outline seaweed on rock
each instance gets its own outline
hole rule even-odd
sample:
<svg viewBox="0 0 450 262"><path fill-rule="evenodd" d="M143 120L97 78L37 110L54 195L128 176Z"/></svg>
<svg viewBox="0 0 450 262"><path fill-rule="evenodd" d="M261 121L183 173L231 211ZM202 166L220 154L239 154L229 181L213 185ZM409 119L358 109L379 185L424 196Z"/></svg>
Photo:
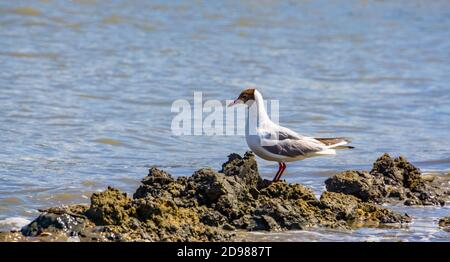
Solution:
<svg viewBox="0 0 450 262"><path fill-rule="evenodd" d="M378 203L397 201L402 201L406 205L433 205L444 206L450 194L450 190L442 188L423 178L419 169L414 166L403 157L393 158L386 153L376 160L370 172L349 170L337 174L325 181L327 191L349 194L367 202Z"/></svg>
<svg viewBox="0 0 450 262"><path fill-rule="evenodd" d="M26 236L38 236L48 231L62 231L67 230L67 234L78 236L81 241L225 241L233 238L235 229L251 231L260 230L274 231L296 229L303 229L314 226L320 226L349 229L358 226L370 226L388 223L407 223L411 220L409 216L392 211L369 202L374 199L382 199L386 194L380 181L370 181L364 178L375 175L364 173L348 173L337 177L350 177L353 184L343 183L335 179L336 188L340 187L341 193L324 192L318 200L312 190L299 184L290 184L283 181L272 183L260 177L255 157L252 152L247 152L243 157L237 154L231 154L227 162L222 165L222 170L216 171L209 168L200 169L191 176L174 178L168 173L155 167L150 168L149 172L131 198L119 190L109 187L105 191L92 194L90 206L61 208L58 212L47 210L40 216L21 231ZM397 170L393 175L398 176L402 175L402 184L420 188L421 184L406 178L409 173L397 172L401 164L395 162L391 169ZM380 187L380 191L373 192L369 190L375 185ZM378 172L385 173L390 171L373 168ZM76 221L76 225L71 222Z"/></svg>

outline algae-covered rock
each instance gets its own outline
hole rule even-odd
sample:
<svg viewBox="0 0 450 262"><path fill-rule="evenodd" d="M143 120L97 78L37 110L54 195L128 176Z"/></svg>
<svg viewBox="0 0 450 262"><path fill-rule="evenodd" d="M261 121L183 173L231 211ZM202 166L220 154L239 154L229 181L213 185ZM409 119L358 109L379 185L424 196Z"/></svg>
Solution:
<svg viewBox="0 0 450 262"><path fill-rule="evenodd" d="M326 208L330 209L330 211L336 215L336 220L355 220L356 218L355 209L356 211L362 201L351 195L340 193L328 192L324 192L320 198L321 204Z"/></svg>
<svg viewBox="0 0 450 262"><path fill-rule="evenodd" d="M440 219L438 223L439 225L444 231L449 232L450 232L450 216L446 216L448 217L444 217Z"/></svg>
<svg viewBox="0 0 450 262"><path fill-rule="evenodd" d="M378 203L382 202L387 193L385 190L382 180L378 178L373 176L365 171L359 171L349 170L337 174L333 177L325 181L326 187L328 191L333 192L337 192L351 195L355 196L364 201L372 201Z"/></svg>
<svg viewBox="0 0 450 262"><path fill-rule="evenodd" d="M439 205L443 206L448 198L448 192L422 177L420 170L410 163L403 157L392 158L387 153L376 160L370 172L362 171L346 171L339 173L325 181L326 187L328 191L353 195L366 202L379 203L388 202L392 200L402 201L406 205Z"/></svg>
<svg viewBox="0 0 450 262"><path fill-rule="evenodd" d="M411 222L411 218L406 214L400 214L386 208L384 208L374 204L364 202L358 198L353 196L340 193L328 192L324 192L320 198L321 202L332 210L336 215L338 220L343 220L348 222L346 223L364 224L368 225L392 223L407 223Z"/></svg>
<svg viewBox="0 0 450 262"><path fill-rule="evenodd" d="M188 183L188 188L196 191L195 195L200 204L204 204L214 210L217 211L229 220L230 222L241 217L249 212L254 201L252 194L250 192L256 185L259 179L254 179L254 174L258 174L256 165L251 164L254 160L254 155L247 160L230 155L230 159L227 163L231 161L235 161L237 165L242 172L232 173L231 165L227 166L231 168L226 170L227 174L217 172L209 168L201 169L197 171L193 174L192 179Z"/></svg>
<svg viewBox="0 0 450 262"><path fill-rule="evenodd" d="M382 199L386 194L381 176L374 176L366 172L350 171L338 175L326 185L344 193L324 192L319 200L311 189L299 184L291 184L281 181L273 183L260 177L254 154L247 152L243 157L232 153L219 172L209 168L203 168L197 171L191 176L174 178L168 173L155 167L150 168L149 172L131 198L119 190L109 187L105 191L92 194L90 206L82 208L50 209L45 212L23 230L23 234L40 236L44 231L64 232L76 236L82 241L226 241L233 238L235 229L254 231L258 230L275 231L298 229L319 226L347 229L362 226L372 226L387 223L409 223L410 217L364 201ZM393 176L404 181L407 174L399 172L394 160L388 167L396 172ZM419 187L421 183L414 183L413 179L409 179L408 185ZM380 167L377 172L389 172L385 170Z"/></svg>
<svg viewBox="0 0 450 262"><path fill-rule="evenodd" d="M281 180L280 182L268 184L268 186L260 189L255 208L252 214L255 221L258 229L272 230L277 228L282 229L301 229L318 224L320 224L320 201L317 200L312 190L299 184L289 184ZM278 226L272 226L274 221ZM255 230L255 228L250 229Z"/></svg>
<svg viewBox="0 0 450 262"><path fill-rule="evenodd" d="M149 170L149 174L143 179L141 180L142 186L141 184L132 197L134 198L142 198L148 195L152 196L157 197L167 192L169 186L173 184L174 180L170 174L155 167L151 167Z"/></svg>
<svg viewBox="0 0 450 262"><path fill-rule="evenodd" d="M135 209L132 204L130 198L124 193L112 187L108 187L104 192L97 193L93 193L91 197L91 203L90 207L86 212L87 216L93 221L97 224L104 225L119 225L122 223L135 213Z"/></svg>
<svg viewBox="0 0 450 262"><path fill-rule="evenodd" d="M244 157L234 153L228 156L228 161L222 165L222 169L218 172L223 173L228 176L235 176L241 178L246 185L254 187L262 181L262 180L258 172L257 162L256 161L255 156L250 150L244 154Z"/></svg>
<svg viewBox="0 0 450 262"><path fill-rule="evenodd" d="M137 205L139 214L139 218L142 222L145 229L154 235L154 239L161 241L223 241L229 239L229 236L215 228L207 225L202 222L202 213L200 208L196 209L181 207L177 206L173 201L165 199L151 198L144 199L141 199Z"/></svg>

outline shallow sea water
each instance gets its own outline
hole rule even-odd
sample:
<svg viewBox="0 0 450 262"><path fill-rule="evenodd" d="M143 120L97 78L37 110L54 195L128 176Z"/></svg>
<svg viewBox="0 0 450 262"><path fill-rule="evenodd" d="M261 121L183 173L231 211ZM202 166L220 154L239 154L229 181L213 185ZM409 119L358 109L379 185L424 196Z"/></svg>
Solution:
<svg viewBox="0 0 450 262"><path fill-rule="evenodd" d="M450 1L225 1L114 1L89 0L65 2L49 1L0 1L0 158L0 228L11 225L11 218L30 219L37 215L36 208L75 203L87 203L90 194L110 185L132 193L150 165L156 165L177 176L190 174L201 167L210 166L218 170L230 152L244 153L247 149L243 136L172 136L170 128L172 119L171 104L178 99L193 100L193 91L203 92L203 99L233 100L246 86L256 86L267 99L278 99L280 104L280 123L306 135L351 137L356 150L340 152L337 156L310 159L288 165L284 179L312 187L319 193L323 188L323 181L335 172L347 169L369 169L373 161L384 152L405 156L424 171L446 175L450 170L450 62ZM266 239L292 239L296 241L386 240L391 241L431 241L450 240L450 236L437 228L437 219L450 213L448 208L399 208L414 217L414 223L405 229L362 229L352 232L335 232L321 229L277 234L255 234ZM265 178L272 178L277 164L259 160L260 171Z"/></svg>

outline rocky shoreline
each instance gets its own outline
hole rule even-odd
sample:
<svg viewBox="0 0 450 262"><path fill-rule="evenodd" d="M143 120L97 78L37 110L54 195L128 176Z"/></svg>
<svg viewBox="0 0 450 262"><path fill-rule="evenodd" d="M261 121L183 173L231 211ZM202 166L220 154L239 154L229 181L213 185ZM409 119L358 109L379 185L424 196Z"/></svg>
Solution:
<svg viewBox="0 0 450 262"><path fill-rule="evenodd" d="M170 241L227 241L235 239L235 233L241 231L278 231L304 229L316 226L345 229L352 229L360 227L376 227L388 224L403 225L411 222L411 218L406 214L401 214L381 206L382 203L401 202L406 205L430 205L443 206L449 198L450 190L439 186L434 180L425 179L421 172L403 157L393 158L386 154L376 160L371 171L346 171L337 174L325 181L327 190L317 199L312 190L300 184L290 184L283 181L273 183L260 177L254 154L248 151L243 157L237 154L231 154L219 172L206 167L197 171L191 176L174 178L166 172L155 167L151 168L132 197L110 186L105 191L91 195L91 205L77 205L45 209L40 216L19 231L0 233L0 241ZM448 217L441 226L448 231Z"/></svg>

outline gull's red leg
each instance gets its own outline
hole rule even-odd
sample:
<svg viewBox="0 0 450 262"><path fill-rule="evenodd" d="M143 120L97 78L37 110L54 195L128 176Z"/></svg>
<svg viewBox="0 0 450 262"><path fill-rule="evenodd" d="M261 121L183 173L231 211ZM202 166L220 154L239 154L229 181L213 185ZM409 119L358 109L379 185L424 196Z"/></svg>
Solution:
<svg viewBox="0 0 450 262"><path fill-rule="evenodd" d="M275 179L277 179L274 181L279 181L286 168L286 165L283 161L281 164L281 169L279 173L276 177Z"/></svg>
<svg viewBox="0 0 450 262"><path fill-rule="evenodd" d="M281 162L277 163L279 164L279 168L273 180L273 182L274 182L278 181L276 180L280 173L282 169L282 163Z"/></svg>

